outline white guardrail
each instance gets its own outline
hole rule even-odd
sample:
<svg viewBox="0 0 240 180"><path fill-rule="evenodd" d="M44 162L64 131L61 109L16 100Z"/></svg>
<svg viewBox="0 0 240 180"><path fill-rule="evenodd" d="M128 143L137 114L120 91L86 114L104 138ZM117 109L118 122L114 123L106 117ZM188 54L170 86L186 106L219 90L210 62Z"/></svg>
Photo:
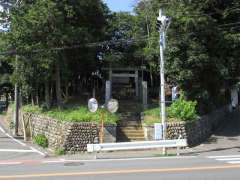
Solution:
<svg viewBox="0 0 240 180"><path fill-rule="evenodd" d="M186 147L187 145L187 140L185 139L176 139L174 140L167 140L149 141L130 142L111 143L93 144L87 144L87 151L91 153L91 152L110 151L130 150L142 149L146 149L163 148L176 147L177 149L177 153L179 156L179 148L182 147Z"/></svg>

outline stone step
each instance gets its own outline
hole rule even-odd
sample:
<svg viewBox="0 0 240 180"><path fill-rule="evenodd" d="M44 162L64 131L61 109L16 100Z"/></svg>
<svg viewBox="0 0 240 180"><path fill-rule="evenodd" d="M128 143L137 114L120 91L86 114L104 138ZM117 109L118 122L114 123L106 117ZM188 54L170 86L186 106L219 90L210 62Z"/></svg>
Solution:
<svg viewBox="0 0 240 180"><path fill-rule="evenodd" d="M144 138L144 134L121 134L119 137L120 139L123 138L131 139L138 138Z"/></svg>
<svg viewBox="0 0 240 180"><path fill-rule="evenodd" d="M123 122L119 122L118 125L121 126L126 126L124 127L132 126L136 126L141 127L142 125L141 121L121 121Z"/></svg>
<svg viewBox="0 0 240 180"><path fill-rule="evenodd" d="M142 129L138 130L130 129L118 129L119 132L122 132L128 134L126 133L133 134L135 133L136 134L144 134L144 131Z"/></svg>
<svg viewBox="0 0 240 180"><path fill-rule="evenodd" d="M139 132L139 133L144 131L142 130L144 129L140 128L135 129L137 128L131 128L127 127L129 128L124 127L122 128L118 128L119 131L126 132L127 133L128 132L132 133L130 132L137 132L135 133Z"/></svg>
<svg viewBox="0 0 240 180"><path fill-rule="evenodd" d="M128 126L126 127L118 127L118 129L129 131L143 131L143 128L140 126Z"/></svg>
<svg viewBox="0 0 240 180"><path fill-rule="evenodd" d="M133 139L119 139L118 142L134 142L141 141L145 141L145 138L135 138Z"/></svg>
<svg viewBox="0 0 240 180"><path fill-rule="evenodd" d="M132 121L130 120L136 121L140 120L140 116L130 115L120 115L120 119L123 121L129 120Z"/></svg>
<svg viewBox="0 0 240 180"><path fill-rule="evenodd" d="M120 127L122 128L118 128L117 135L118 133L118 139L127 141L140 140L145 140L144 136L144 132L142 128L136 127L139 129L136 129L132 127Z"/></svg>
<svg viewBox="0 0 240 180"><path fill-rule="evenodd" d="M132 139L140 139L138 138L144 139L144 134L140 135L142 134L138 135L126 135L125 133L124 137L128 137L126 138L131 140Z"/></svg>
<svg viewBox="0 0 240 180"><path fill-rule="evenodd" d="M131 139L130 142L143 141L145 141L145 138L139 138L135 139Z"/></svg>

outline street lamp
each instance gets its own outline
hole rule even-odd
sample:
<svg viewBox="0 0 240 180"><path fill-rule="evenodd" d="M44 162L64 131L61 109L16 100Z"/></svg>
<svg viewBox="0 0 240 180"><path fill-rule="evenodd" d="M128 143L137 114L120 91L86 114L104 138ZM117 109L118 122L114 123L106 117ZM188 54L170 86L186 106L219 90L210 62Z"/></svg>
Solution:
<svg viewBox="0 0 240 180"><path fill-rule="evenodd" d="M162 130L163 132L162 137L165 141L166 137L166 113L165 94L165 80L164 73L165 75L164 68L164 56L165 42L165 38L167 30L170 25L172 19L162 14L162 10L160 8L159 12L159 16L157 18L157 29L159 33L159 38L160 56L159 60L160 70L160 100L161 110L160 115L162 122ZM165 154L165 148L163 153Z"/></svg>

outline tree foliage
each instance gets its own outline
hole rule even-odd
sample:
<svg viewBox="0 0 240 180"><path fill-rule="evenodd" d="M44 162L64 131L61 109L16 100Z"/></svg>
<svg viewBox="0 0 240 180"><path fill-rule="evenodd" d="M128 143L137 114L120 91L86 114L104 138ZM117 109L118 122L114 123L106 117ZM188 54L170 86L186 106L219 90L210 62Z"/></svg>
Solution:
<svg viewBox="0 0 240 180"><path fill-rule="evenodd" d="M6 34L9 49L14 49L19 55L18 63L14 63L15 69L13 76L13 80L21 85L22 93L27 98L31 96L33 100L38 102L38 96L41 92L41 87L45 85L45 95L49 93L50 85L55 92L56 100L58 105L61 105L62 90L62 86L68 86L69 82L73 75L77 78L79 75L79 70L78 66L84 66L87 62L92 65L91 61L94 61L94 50L85 47L86 43L102 40L104 33L104 28L106 25L105 13L107 13L107 8L100 0L78 1L71 1L65 0L61 1L55 0L35 0L33 1L23 0L11 8L10 12L11 22L10 31ZM92 52L90 54L86 52ZM55 88L53 85L55 82Z"/></svg>
<svg viewBox="0 0 240 180"><path fill-rule="evenodd" d="M113 65L138 67L145 64L149 72L147 77L151 88L159 86L159 35L156 29L156 19L158 15L159 8L163 9L165 14L173 19L167 34L167 47L165 52L166 74L167 84L177 84L185 91L187 98L198 101L199 109L204 112L227 102L225 91L238 82L240 63L239 59L240 47L240 35L238 23L240 15L239 8L240 4L239 0L200 0L196 1L184 0L140 0L136 5L134 14L121 12L111 13L105 4L99 0L84 0L74 1L64 0L60 1L56 0L22 0L11 9L9 19L11 20L9 32L2 34L0 46L2 50L14 50L20 55L18 63L14 62L15 58L8 58L15 70L12 79L21 85L22 92L27 97L46 96L45 101L56 99L57 103L61 103L61 98L67 96L69 87L74 93L77 85L82 83L81 90L91 85L91 72L95 71L105 63ZM101 42L90 46L91 42Z"/></svg>
<svg viewBox="0 0 240 180"><path fill-rule="evenodd" d="M156 73L158 70L158 65L157 61L159 56L158 46L158 34L155 29L155 25L159 7L163 9L168 16L172 17L172 22L167 34L167 47L165 56L166 70L166 74L168 83L179 84L189 98L198 100L200 105L209 109L213 108L222 103L226 103L221 90L228 88L237 81L239 74L237 70L239 66L239 48L239 30L232 25L228 26L223 24L235 23L239 21L239 12L237 8L240 2L234 0L224 1L217 0L209 1L205 0L197 1L179 1L175 0L167 2L163 0L152 0L140 2L136 8L137 16L141 17L142 22L145 26L145 31L140 28L140 32L148 36L148 40L143 51L146 59L150 67L152 66Z"/></svg>

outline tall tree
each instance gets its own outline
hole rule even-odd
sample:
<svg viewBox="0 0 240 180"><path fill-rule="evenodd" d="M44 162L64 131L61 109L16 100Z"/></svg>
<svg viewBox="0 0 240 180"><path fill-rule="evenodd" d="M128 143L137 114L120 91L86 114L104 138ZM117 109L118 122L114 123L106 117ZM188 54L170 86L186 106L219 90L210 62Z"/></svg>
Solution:
<svg viewBox="0 0 240 180"><path fill-rule="evenodd" d="M145 57L150 65L157 73L158 69L158 65L157 61L159 56L158 45L159 36L155 25L158 14L159 6L163 9L167 15L172 17L172 22L167 35L166 68L166 75L169 83L175 83L179 84L189 98L193 99L197 99L201 107L208 110L215 107L224 102L221 89L226 88L226 84L230 84L230 79L236 79L238 73L236 70L239 65L239 61L237 56L239 52L237 48L239 44L238 37L238 33L228 28L223 28L225 23L233 23L239 21L239 12L235 9L240 5L238 1L231 0L227 1L215 0L210 1L206 0L196 1L179 1L175 0L167 2L163 0L152 0L148 1L142 1L137 5L136 10L137 16L141 17L140 21L145 25L141 27L139 33L148 37L148 43L146 43L144 50ZM148 20L146 22L146 16Z"/></svg>
<svg viewBox="0 0 240 180"><path fill-rule="evenodd" d="M69 59L65 55L65 49L70 49L76 47L84 46L86 43L99 40L104 34L105 19L104 15L105 7L103 3L99 0L79 1L69 1L65 0L61 1L53 0L38 0L32 1L24 0L12 9L10 16L11 18L11 27L8 35L12 48L16 49L17 53L20 53L22 57L19 66L18 75L15 79L19 81L22 85L35 92L35 97L38 93L40 85L52 77L56 84L55 88L57 105L61 107L62 101L61 82L61 78L63 71L71 71L71 69L63 68L63 64L68 64ZM47 83L46 85L46 94L48 89ZM77 56L82 56L78 52ZM24 70L26 66L28 70ZM46 95L46 99L48 99L48 95Z"/></svg>

